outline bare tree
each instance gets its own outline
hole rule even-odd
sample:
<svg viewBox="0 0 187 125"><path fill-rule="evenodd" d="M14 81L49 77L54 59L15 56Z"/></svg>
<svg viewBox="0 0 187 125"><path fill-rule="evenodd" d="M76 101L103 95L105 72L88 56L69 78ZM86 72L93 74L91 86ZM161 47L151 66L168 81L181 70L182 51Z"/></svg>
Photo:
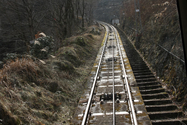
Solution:
<svg viewBox="0 0 187 125"><path fill-rule="evenodd" d="M53 32L54 36L56 33L56 36L60 41L65 38L69 36L71 36L72 28L73 24L75 23L75 19L74 8L73 1L71 0L67 0L61 1L63 0L58 0L52 1L54 0L49 0L50 6L51 7L49 15L47 17L47 21L48 19L51 23L50 27L53 27Z"/></svg>
<svg viewBox="0 0 187 125"><path fill-rule="evenodd" d="M41 1L35 0L31 0L33 1L27 0L8 0L2 5L5 5L3 9L5 9L3 18L2 22L4 26L8 26L7 27L4 27L6 33L6 28L7 28L7 34L9 34L11 39L20 39L26 41L28 41L34 39L34 34L41 28L39 27L43 20L45 16L45 11L44 6L40 6L41 4L45 4L44 0L39 0Z"/></svg>
<svg viewBox="0 0 187 125"><path fill-rule="evenodd" d="M33 40L35 38L35 34L39 31L42 31L50 35L54 36L55 40L60 43L63 39L72 35L80 25L81 23L81 27L85 27L85 18L88 18L88 23L92 19L93 5L92 7L93 0L1 0L0 3L0 9L1 33L0 39L6 42L9 41L24 41L24 42L28 47L29 45L29 41ZM81 17L81 21L80 19L79 17Z"/></svg>
<svg viewBox="0 0 187 125"><path fill-rule="evenodd" d="M75 5L75 11L77 22L79 20L78 16L79 18L80 8L80 0L75 0L74 7Z"/></svg>
<svg viewBox="0 0 187 125"><path fill-rule="evenodd" d="M94 9L96 6L97 0L87 0L86 7L86 16L88 24L90 25L93 20L93 13Z"/></svg>

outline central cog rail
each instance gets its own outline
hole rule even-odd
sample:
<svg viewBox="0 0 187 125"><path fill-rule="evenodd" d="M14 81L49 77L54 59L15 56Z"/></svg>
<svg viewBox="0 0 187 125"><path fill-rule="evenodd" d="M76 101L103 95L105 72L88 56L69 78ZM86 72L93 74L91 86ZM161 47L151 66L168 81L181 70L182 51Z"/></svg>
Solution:
<svg viewBox="0 0 187 125"><path fill-rule="evenodd" d="M113 94L113 98L112 96L113 100L113 125L115 125L116 121L115 114L115 81L114 68L114 42L112 39L112 47L113 45L112 50L112 69L113 83L113 92L112 90Z"/></svg>
<svg viewBox="0 0 187 125"><path fill-rule="evenodd" d="M146 110L138 87L136 87L136 82L122 43L116 28L111 25L102 22L98 22L106 29L105 37L103 41L102 45L91 73L90 83L90 87L81 98L79 102L79 105L75 114L77 116L74 121L74 124L85 125L120 125L124 124L131 125L135 125L142 124L151 125L151 123Z"/></svg>
<svg viewBox="0 0 187 125"><path fill-rule="evenodd" d="M129 106L131 114L132 122L134 125L138 125L136 116L133 102L131 92L128 81L125 66L124 68L124 64L121 50L119 43L119 37L117 31L114 27L111 28L113 28L116 35L117 44L119 49L120 59L121 59L123 72L126 84L126 88L128 93L129 101Z"/></svg>

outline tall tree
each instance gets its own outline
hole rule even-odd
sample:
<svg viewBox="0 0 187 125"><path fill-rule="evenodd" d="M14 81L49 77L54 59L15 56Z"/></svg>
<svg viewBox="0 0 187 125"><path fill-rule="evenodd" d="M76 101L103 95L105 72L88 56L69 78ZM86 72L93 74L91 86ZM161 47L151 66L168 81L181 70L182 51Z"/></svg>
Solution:
<svg viewBox="0 0 187 125"><path fill-rule="evenodd" d="M0 37L4 41L23 41L27 44L32 40L35 38L35 34L39 31L42 31L50 35L53 35L56 40L56 41L60 42L61 41L65 38L71 36L74 31L75 33L75 29L81 25L81 27L85 27L85 18L89 18L90 21L92 16L91 16L93 9L92 10L93 6L92 7L93 0L0 0L0 19L2 23L1 27L2 31ZM85 13L86 13L86 17L85 17ZM81 21L80 19L81 16Z"/></svg>
<svg viewBox="0 0 187 125"><path fill-rule="evenodd" d="M39 0L31 0L33 1L27 0L8 0L3 3L3 8L5 11L3 12L2 23L2 24L4 27L5 34L10 34L7 36L11 39L20 39L26 41L28 41L34 39L34 34L37 33L35 32L41 28L39 27L43 20L45 16L45 6L40 6L45 4L45 1L43 0L37 1Z"/></svg>

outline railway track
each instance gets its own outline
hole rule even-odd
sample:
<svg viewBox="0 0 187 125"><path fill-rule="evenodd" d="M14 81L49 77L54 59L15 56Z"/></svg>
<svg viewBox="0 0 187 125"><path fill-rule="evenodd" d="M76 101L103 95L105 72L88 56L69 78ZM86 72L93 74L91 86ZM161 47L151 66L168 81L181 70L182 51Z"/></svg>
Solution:
<svg viewBox="0 0 187 125"><path fill-rule="evenodd" d="M100 50L97 57L91 74L89 83L90 87L80 99L78 108L75 114L76 117L73 124L90 125L90 124L105 125L120 125L124 124L129 125L135 124L134 125L142 124L150 125L151 123L146 110L139 90L136 85L136 81L134 76L128 59L121 40L117 31L114 27L108 24L102 23L100 22L106 30L105 38L104 39Z"/></svg>
<svg viewBox="0 0 187 125"><path fill-rule="evenodd" d="M147 111L153 125L187 125L187 118L184 118L184 113L180 110L178 108L176 104L172 102L171 98L162 86L162 84L158 81L157 80L146 64L143 60L130 42L125 36L122 31L119 30L121 36L123 41L124 47L127 53L127 55L135 77L136 78L137 86L138 86L142 96Z"/></svg>
<svg viewBox="0 0 187 125"><path fill-rule="evenodd" d="M139 55L132 45L127 39L124 34L120 33L122 37L123 44L116 28L106 23L100 22L100 23L106 30L105 37L103 41L94 65L92 70L88 84L88 88L80 99L73 123L79 125L145 125L187 125L187 120L184 116L184 113L178 109L177 105L174 104L165 90L160 83L159 83L151 72L146 64Z"/></svg>

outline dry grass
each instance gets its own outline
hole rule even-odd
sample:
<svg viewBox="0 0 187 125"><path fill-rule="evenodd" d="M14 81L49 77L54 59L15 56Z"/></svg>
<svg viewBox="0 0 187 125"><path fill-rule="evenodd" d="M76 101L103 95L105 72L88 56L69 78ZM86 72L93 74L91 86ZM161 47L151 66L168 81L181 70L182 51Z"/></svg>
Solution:
<svg viewBox="0 0 187 125"><path fill-rule="evenodd" d="M78 58L81 57L81 64L75 68L75 65L71 64L71 62L62 57L65 50L67 49L58 49L61 50L57 54L55 59L51 58L52 59L42 60L46 62L45 65L41 63L30 58L22 58L8 61L0 71L0 117L3 121L2 120L3 125L13 124L18 125L23 124L40 125L63 124L70 124L71 115L72 116L80 96L82 93L88 76L91 68L95 59L96 54L99 47L101 43L104 32L100 37L93 35L93 39L88 36L93 34L85 34L81 36L88 39L86 46L80 48L78 45L71 45L75 43L73 41L65 47L73 49L74 53L73 54L77 54ZM74 38L67 39L67 41L76 40L76 37L72 37ZM89 56L86 56L89 52L94 54ZM83 59L80 55L85 56ZM89 61L85 60L89 59Z"/></svg>
<svg viewBox="0 0 187 125"><path fill-rule="evenodd" d="M12 60L7 62L0 71L0 81L3 82L3 81L6 82L7 80L7 76L8 78L10 74L18 74L27 76L27 78L34 79L36 78L38 74L38 70L39 68L37 64L33 60L29 58L25 58L19 59L18 58L14 61Z"/></svg>

